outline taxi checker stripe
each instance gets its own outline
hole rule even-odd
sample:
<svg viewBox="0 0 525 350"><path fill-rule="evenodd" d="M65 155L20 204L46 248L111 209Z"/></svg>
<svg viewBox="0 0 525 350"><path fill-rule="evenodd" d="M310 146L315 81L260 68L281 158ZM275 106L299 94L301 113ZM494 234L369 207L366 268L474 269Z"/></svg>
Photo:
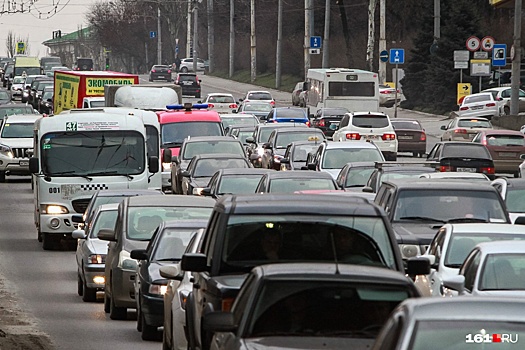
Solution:
<svg viewBox="0 0 525 350"><path fill-rule="evenodd" d="M84 190L97 190L101 189L103 190L107 190L108 188L106 184L88 184L84 185L81 185L81 189Z"/></svg>

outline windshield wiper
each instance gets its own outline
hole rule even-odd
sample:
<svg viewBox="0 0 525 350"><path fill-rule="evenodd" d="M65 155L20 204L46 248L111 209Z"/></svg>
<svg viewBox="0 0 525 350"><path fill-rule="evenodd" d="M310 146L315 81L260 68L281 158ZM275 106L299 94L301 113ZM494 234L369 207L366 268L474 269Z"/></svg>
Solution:
<svg viewBox="0 0 525 350"><path fill-rule="evenodd" d="M415 216L408 216L404 217L401 217L400 220L408 220L427 221L431 221L443 223L447 223L444 220L432 218L431 217Z"/></svg>
<svg viewBox="0 0 525 350"><path fill-rule="evenodd" d="M102 172L97 172L89 173L89 175L94 176L111 175L115 175L124 176L128 178L129 180L133 180L133 176L132 176L128 174L121 174L116 171L100 171Z"/></svg>
<svg viewBox="0 0 525 350"><path fill-rule="evenodd" d="M175 142L165 142L161 145L164 146L178 146L182 145L182 142L178 141L173 141Z"/></svg>
<svg viewBox="0 0 525 350"><path fill-rule="evenodd" d="M72 170L70 171L56 172L49 175L50 176L66 175L70 174L74 174L74 176L78 176L86 179L90 181L92 181L92 178L87 175L78 174L74 173L76 172Z"/></svg>
<svg viewBox="0 0 525 350"><path fill-rule="evenodd" d="M453 218L446 221L448 223L479 223L485 223L489 222L489 220L481 218L473 218L462 217L458 218Z"/></svg>

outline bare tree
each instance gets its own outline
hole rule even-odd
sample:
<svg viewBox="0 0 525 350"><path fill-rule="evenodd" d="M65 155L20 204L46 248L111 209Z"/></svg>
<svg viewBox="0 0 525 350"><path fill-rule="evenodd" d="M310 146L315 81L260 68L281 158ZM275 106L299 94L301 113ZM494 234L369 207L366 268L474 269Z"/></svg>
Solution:
<svg viewBox="0 0 525 350"><path fill-rule="evenodd" d="M6 40L6 48L7 56L10 57L14 57L14 56L16 52L16 42L14 34L12 31L8 31L7 37Z"/></svg>
<svg viewBox="0 0 525 350"><path fill-rule="evenodd" d="M370 0L368 10L368 34L367 49L366 58L367 64L369 71L373 71L374 65L374 57L375 35L375 11L377 7L378 0Z"/></svg>

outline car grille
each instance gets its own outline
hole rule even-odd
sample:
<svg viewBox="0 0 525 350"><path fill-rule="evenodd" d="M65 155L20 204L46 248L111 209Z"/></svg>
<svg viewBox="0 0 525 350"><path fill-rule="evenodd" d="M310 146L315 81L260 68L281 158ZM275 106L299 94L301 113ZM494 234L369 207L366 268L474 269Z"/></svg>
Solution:
<svg viewBox="0 0 525 350"><path fill-rule="evenodd" d="M74 209L76 213L81 213L82 215L85 211L90 201L90 198L86 198L88 199L83 199L73 200L72 203L73 209Z"/></svg>
<svg viewBox="0 0 525 350"><path fill-rule="evenodd" d="M31 148L12 148L13 156L15 158L29 158L29 156L27 153L27 151Z"/></svg>

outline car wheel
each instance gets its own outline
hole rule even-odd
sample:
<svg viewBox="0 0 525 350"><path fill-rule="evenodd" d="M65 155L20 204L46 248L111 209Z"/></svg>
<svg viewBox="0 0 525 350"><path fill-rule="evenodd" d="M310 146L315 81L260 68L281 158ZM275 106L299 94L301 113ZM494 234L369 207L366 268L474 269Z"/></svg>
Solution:
<svg viewBox="0 0 525 350"><path fill-rule="evenodd" d="M55 245L55 238L52 234L46 233L41 233L42 237L43 249L46 250L53 250Z"/></svg>
<svg viewBox="0 0 525 350"><path fill-rule="evenodd" d="M112 320L126 320L127 318L127 308L123 307L118 307L115 305L114 298L110 298L110 309L109 313Z"/></svg>
<svg viewBox="0 0 525 350"><path fill-rule="evenodd" d="M150 341L155 340L157 339L159 334L158 329L158 327L152 326L147 324L145 317L143 313L141 313L142 323L142 331L141 336L142 340Z"/></svg>
<svg viewBox="0 0 525 350"><path fill-rule="evenodd" d="M4 171L0 171L0 183L5 183L6 179L6 172Z"/></svg>
<svg viewBox="0 0 525 350"><path fill-rule="evenodd" d="M95 288L91 288L87 287L86 283L83 283L83 291L82 300L85 302L95 302L96 300L96 295L97 289Z"/></svg>
<svg viewBox="0 0 525 350"><path fill-rule="evenodd" d="M137 323L136 328L138 332L142 332L143 328L143 322L140 305L137 305L136 314L137 312ZM140 299L140 296L139 297Z"/></svg>
<svg viewBox="0 0 525 350"><path fill-rule="evenodd" d="M43 241L42 234L39 228L37 231L37 236L38 242L42 242Z"/></svg>
<svg viewBox="0 0 525 350"><path fill-rule="evenodd" d="M109 313L110 311L110 299L105 291L104 296L104 311L105 313ZM106 287L105 290L107 287L106 285Z"/></svg>
<svg viewBox="0 0 525 350"><path fill-rule="evenodd" d="M188 72L188 68L186 67L182 67L181 70L181 72L185 73Z"/></svg>
<svg viewBox="0 0 525 350"><path fill-rule="evenodd" d="M84 295L83 294L83 282L81 277L80 274L77 274L77 294L80 296Z"/></svg>

